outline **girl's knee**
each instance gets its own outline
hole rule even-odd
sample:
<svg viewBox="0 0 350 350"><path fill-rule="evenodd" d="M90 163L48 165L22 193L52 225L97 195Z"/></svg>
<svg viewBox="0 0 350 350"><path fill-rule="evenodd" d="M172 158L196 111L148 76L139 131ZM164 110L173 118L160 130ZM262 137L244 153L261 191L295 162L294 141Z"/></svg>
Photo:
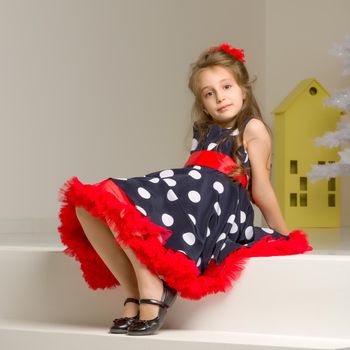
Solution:
<svg viewBox="0 0 350 350"><path fill-rule="evenodd" d="M104 226L107 228L109 228L106 222L99 218L94 216L88 211L85 208L78 206L74 208L78 219L80 222L81 223L87 223L91 225L98 225L98 227L103 226Z"/></svg>
<svg viewBox="0 0 350 350"><path fill-rule="evenodd" d="M76 208L75 206L75 211L77 216L79 219L84 218L91 216L91 215L85 208L78 206Z"/></svg>

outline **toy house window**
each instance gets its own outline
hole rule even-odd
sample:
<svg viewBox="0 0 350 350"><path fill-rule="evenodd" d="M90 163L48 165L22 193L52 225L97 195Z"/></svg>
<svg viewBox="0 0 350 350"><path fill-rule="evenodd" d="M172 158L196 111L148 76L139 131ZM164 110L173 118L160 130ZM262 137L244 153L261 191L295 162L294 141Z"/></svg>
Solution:
<svg viewBox="0 0 350 350"><path fill-rule="evenodd" d="M335 194L328 194L328 206L331 207L335 207Z"/></svg>
<svg viewBox="0 0 350 350"><path fill-rule="evenodd" d="M333 178L330 178L328 181L328 191L336 191L336 182L335 180L337 179Z"/></svg>
<svg viewBox="0 0 350 350"><path fill-rule="evenodd" d="M291 160L290 163L290 173L293 174L297 174L298 172L298 162L295 160Z"/></svg>
<svg viewBox="0 0 350 350"><path fill-rule="evenodd" d="M307 207L307 193L301 193L300 196L300 206L303 207Z"/></svg>
<svg viewBox="0 0 350 350"><path fill-rule="evenodd" d="M311 87L309 90L310 95L312 96L317 95L317 88L315 87Z"/></svg>
<svg viewBox="0 0 350 350"><path fill-rule="evenodd" d="M307 177L300 177L300 190L303 191L307 191Z"/></svg>
<svg viewBox="0 0 350 350"><path fill-rule="evenodd" d="M290 193L290 206L292 207L296 207L297 205L297 194L295 193Z"/></svg>
<svg viewBox="0 0 350 350"><path fill-rule="evenodd" d="M320 165L323 165L327 162L323 161L318 161L319 166Z"/></svg>

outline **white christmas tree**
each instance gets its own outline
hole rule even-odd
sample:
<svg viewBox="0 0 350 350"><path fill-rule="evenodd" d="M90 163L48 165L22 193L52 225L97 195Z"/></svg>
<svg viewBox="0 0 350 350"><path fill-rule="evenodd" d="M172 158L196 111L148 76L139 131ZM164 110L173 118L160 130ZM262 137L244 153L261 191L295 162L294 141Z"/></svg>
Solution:
<svg viewBox="0 0 350 350"><path fill-rule="evenodd" d="M336 131L328 132L323 136L315 139L315 144L318 146L326 146L330 148L341 146L343 146L343 150L338 153L340 158L338 162L321 165L312 165L312 170L306 175L313 181L324 178L328 179L333 177L350 175L350 120L346 121L345 117L337 124ZM340 109L346 113L350 113L350 87L336 92L332 96L332 97L326 100L324 104ZM344 66L343 75L350 75L350 35L347 35L343 43L341 44L334 44L329 53L343 58L344 62Z"/></svg>

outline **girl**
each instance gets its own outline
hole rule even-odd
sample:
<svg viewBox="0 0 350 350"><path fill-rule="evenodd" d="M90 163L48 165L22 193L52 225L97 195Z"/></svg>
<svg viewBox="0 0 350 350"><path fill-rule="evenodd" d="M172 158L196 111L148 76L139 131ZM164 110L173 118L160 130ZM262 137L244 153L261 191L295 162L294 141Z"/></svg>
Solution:
<svg viewBox="0 0 350 350"><path fill-rule="evenodd" d="M162 326L167 309L174 301L178 292L183 298L199 299L208 294L226 291L238 277L248 257L297 254L312 250L305 233L299 230L289 232L283 218L269 180L271 151L271 140L253 93L248 73L244 64L244 52L227 44L222 44L204 51L190 69L189 87L195 96L193 112L195 118L191 154L183 168L162 170L144 176L126 179L110 178L96 184L83 184L75 177L69 180L60 191L63 204L60 213L61 225L59 229L62 241L67 247L65 253L76 258L80 263L84 278L91 289L116 287L120 284L125 288L128 297L124 302L124 313L113 322L110 332L137 335L153 334ZM254 227L252 201L260 208L268 224L268 228Z"/></svg>

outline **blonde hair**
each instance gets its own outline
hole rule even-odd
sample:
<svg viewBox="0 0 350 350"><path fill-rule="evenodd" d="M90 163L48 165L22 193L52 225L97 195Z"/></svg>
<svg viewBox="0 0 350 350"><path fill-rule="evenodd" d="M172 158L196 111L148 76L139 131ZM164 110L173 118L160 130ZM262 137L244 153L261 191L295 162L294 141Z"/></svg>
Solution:
<svg viewBox="0 0 350 350"><path fill-rule="evenodd" d="M232 55L222 51L208 49L201 54L197 60L191 65L188 86L194 95L195 99L192 108L192 120L198 130L200 141L204 138L207 133L209 126L215 123L210 115L205 113L199 86L198 80L200 73L209 68L217 66L223 67L231 73L242 90L244 98L242 108L238 113L231 128L233 130L238 129L239 134L232 153L232 157L239 167L237 170L233 171L231 175L244 173L244 168L242 163L237 155L237 151L243 143L243 131L245 119L253 117L262 121L270 133L270 130L263 120L260 109L253 93L252 88L253 81L250 80L249 74L244 64ZM226 137L220 140L219 144L224 142L228 138L230 133Z"/></svg>

